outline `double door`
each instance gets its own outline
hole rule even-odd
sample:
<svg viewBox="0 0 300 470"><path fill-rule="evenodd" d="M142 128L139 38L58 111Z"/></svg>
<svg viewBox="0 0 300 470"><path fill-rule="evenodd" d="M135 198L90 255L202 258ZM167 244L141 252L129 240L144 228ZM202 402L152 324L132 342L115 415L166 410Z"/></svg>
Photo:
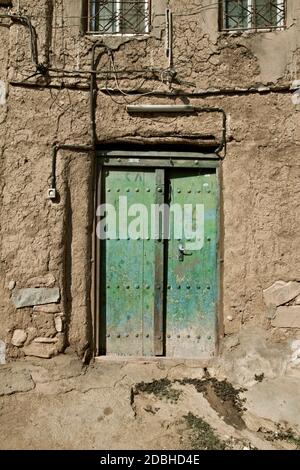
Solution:
<svg viewBox="0 0 300 470"><path fill-rule="evenodd" d="M107 167L102 171L101 186L101 206L98 210L97 235L100 240L100 261L99 323L100 353L113 356L162 356L186 358L208 358L214 355L216 342L218 299L218 190L216 169L177 169L125 168Z"/></svg>

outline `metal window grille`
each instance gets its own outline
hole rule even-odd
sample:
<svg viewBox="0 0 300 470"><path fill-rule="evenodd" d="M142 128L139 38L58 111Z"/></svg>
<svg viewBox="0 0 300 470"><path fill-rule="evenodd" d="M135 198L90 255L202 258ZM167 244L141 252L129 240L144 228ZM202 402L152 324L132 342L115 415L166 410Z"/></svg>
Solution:
<svg viewBox="0 0 300 470"><path fill-rule="evenodd" d="M150 20L150 0L89 0L89 32L100 34L144 34L149 32Z"/></svg>
<svg viewBox="0 0 300 470"><path fill-rule="evenodd" d="M285 27L286 8L286 4L285 0L221 0L222 13L221 30L230 30L263 29L273 29Z"/></svg>

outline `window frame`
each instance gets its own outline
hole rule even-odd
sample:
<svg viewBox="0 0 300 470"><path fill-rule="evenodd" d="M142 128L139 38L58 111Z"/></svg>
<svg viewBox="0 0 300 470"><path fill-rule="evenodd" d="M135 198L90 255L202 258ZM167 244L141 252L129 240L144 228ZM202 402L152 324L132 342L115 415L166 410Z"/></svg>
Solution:
<svg viewBox="0 0 300 470"><path fill-rule="evenodd" d="M253 23L251 16L248 18L248 22L247 27L240 27L236 28L226 27L225 8L226 7L225 2L229 0L219 0L219 31L225 33L236 32L257 31L261 31L263 32L283 30L286 28L287 10L287 0L276 0L278 5L281 1L283 4L283 11L284 9L283 17L281 21L281 24L272 26L264 26L260 27ZM247 0L247 8L252 8L256 7L254 3L257 0Z"/></svg>
<svg viewBox="0 0 300 470"><path fill-rule="evenodd" d="M151 20L152 4L152 0L144 0L147 6L148 14L145 20L145 31L141 32L136 32L130 33L120 31L120 21L117 17L117 30L115 31L102 32L97 30L90 30L91 18L91 6L90 4L91 0L86 0L84 3L83 15L84 15L86 20L85 23L85 33L89 35L94 36L109 37L107 36L116 37L122 37L149 36L151 29ZM113 0L116 4L117 8L117 12L121 11L122 0Z"/></svg>

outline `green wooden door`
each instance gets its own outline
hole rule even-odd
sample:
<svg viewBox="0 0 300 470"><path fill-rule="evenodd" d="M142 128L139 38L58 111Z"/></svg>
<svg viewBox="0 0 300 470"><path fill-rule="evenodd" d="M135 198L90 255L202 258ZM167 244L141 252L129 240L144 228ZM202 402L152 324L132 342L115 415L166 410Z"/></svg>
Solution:
<svg viewBox="0 0 300 470"><path fill-rule="evenodd" d="M165 355L169 357L194 358L209 358L215 353L218 291L217 253L218 237L218 190L215 170L146 170L111 168L105 170L102 186L102 198L115 211L116 231L112 230L112 218L106 217L105 239L101 243L101 289L100 298L101 318L100 349L102 354L122 356L144 356ZM167 240L162 241L162 233L157 233L157 228L162 226L161 221L153 221L153 205L165 203L171 208L168 221ZM143 222L136 217L143 212Z"/></svg>
<svg viewBox="0 0 300 470"><path fill-rule="evenodd" d="M107 229L106 240L102 240L101 255L101 268L102 272L101 287L101 350L108 355L149 356L153 355L153 351L154 279L154 242L147 233L148 220L144 223L138 223L139 211L143 211L142 207L146 209L150 218L151 206L155 197L155 171L138 171L110 169L105 171L104 191L106 204L110 205L111 212L116 214L116 231L109 229L113 222L110 217L107 221Z"/></svg>
<svg viewBox="0 0 300 470"><path fill-rule="evenodd" d="M218 288L217 263L217 226L217 184L215 171L204 170L202 171L188 171L184 173L173 172L170 176L170 201L175 210L171 212L170 221L170 230L171 236L168 245L167 286L166 313L166 355L171 357L194 358L206 358L211 356L215 353ZM183 231L176 220L174 224L175 213L178 220L178 211L180 207L182 211Z"/></svg>

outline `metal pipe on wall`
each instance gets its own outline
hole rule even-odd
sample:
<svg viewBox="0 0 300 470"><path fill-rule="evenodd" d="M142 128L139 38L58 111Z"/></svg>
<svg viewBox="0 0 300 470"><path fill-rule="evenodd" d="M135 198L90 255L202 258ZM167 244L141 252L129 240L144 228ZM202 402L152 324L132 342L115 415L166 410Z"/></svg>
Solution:
<svg viewBox="0 0 300 470"><path fill-rule="evenodd" d="M94 42L92 49L91 61L90 84L89 90L90 92L90 133L91 143L86 145L82 144L67 144L53 143L52 148L52 158L51 181L51 186L48 190L48 195L49 199L55 201L58 195L56 185L56 166L58 151L61 150L68 150L78 152L94 152L96 147L97 140L96 127L96 106L97 84L95 74L95 53L97 48L102 47L106 48L102 42Z"/></svg>
<svg viewBox="0 0 300 470"><path fill-rule="evenodd" d="M27 27L30 33L30 43L31 59L36 68L36 71L42 74L44 74L46 70L43 64L40 64L38 60L37 34L35 28L34 28L30 19L28 16L24 15L8 14L0 14L0 18L6 19L4 18L11 19L13 22L17 22Z"/></svg>

